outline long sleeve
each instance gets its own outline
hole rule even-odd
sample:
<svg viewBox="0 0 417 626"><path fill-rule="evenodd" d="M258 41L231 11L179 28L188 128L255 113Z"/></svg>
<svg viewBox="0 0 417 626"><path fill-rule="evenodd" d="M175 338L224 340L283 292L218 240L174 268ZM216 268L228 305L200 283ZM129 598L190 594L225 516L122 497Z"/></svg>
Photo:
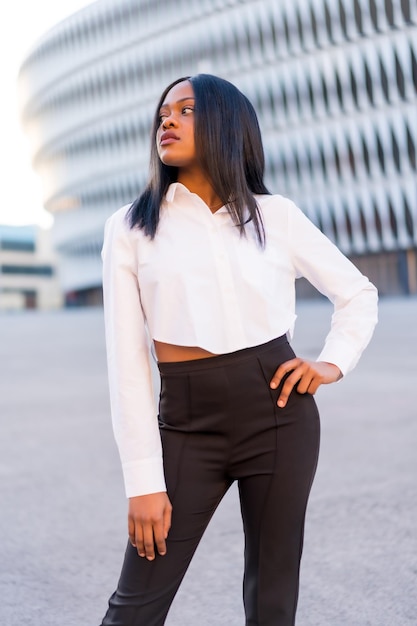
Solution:
<svg viewBox="0 0 417 626"><path fill-rule="evenodd" d="M306 278L334 304L330 331L326 338L324 347L317 360L336 364L344 375L353 369L370 340L377 321L377 289L339 250L326 236L322 234L295 205L291 202L289 222L289 232L293 259L298 275Z"/></svg>
<svg viewBox="0 0 417 626"><path fill-rule="evenodd" d="M127 207L123 207L106 221L104 243L102 252L103 266L103 286L106 344L111 408L113 428L121 459L127 498L165 490L161 445L152 382L149 347L137 276L137 242L125 219Z"/></svg>

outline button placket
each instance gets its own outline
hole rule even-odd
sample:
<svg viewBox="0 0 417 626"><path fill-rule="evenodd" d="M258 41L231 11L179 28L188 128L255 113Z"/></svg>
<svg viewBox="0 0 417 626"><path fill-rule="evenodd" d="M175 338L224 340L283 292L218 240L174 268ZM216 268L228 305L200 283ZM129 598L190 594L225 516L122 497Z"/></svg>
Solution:
<svg viewBox="0 0 417 626"><path fill-rule="evenodd" d="M227 250L227 246L233 243L228 242L227 229L222 228L224 222L214 219L212 221L213 229L210 229L210 235L217 277L220 288L221 296L223 304L222 311L225 321L225 327L228 328L229 338L233 343L242 343L246 336L242 322L236 291L235 283L232 270L230 256Z"/></svg>

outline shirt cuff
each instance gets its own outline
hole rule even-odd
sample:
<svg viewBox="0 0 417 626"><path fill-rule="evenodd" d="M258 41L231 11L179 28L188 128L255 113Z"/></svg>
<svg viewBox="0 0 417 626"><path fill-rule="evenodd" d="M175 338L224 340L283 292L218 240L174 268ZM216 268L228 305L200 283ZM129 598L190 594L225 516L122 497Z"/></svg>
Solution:
<svg viewBox="0 0 417 626"><path fill-rule="evenodd" d="M165 492L166 488L162 458L157 457L130 463L122 466L124 478L125 489L127 498L159 492Z"/></svg>
<svg viewBox="0 0 417 626"><path fill-rule="evenodd" d="M354 368L358 361L360 356L354 348L342 341L338 340L333 340L328 342L327 342L319 356L316 360L331 363L337 366L340 370L343 376L344 376Z"/></svg>

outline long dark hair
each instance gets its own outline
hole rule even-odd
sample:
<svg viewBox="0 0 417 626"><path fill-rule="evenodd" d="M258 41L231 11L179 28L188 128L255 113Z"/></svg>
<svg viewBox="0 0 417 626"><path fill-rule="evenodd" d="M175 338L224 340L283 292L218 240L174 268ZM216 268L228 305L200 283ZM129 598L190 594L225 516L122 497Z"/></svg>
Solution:
<svg viewBox="0 0 417 626"><path fill-rule="evenodd" d="M179 78L168 86L161 96L155 114L151 134L151 146L149 180L145 190L133 203L128 213L128 218L131 228L137 226L152 238L155 236L159 220L160 206L170 184L177 181L178 168L163 164L158 155L155 138L160 123L159 112L167 94L175 85L186 80L192 84L195 100L195 127L194 131L196 152L215 192L226 207L241 234L245 234L245 223L252 220L254 225L258 240L262 246L265 242L265 233L259 208L253 194L270 194L263 181L265 164L261 134L255 110L249 100L230 82L210 74L199 74L195 76Z"/></svg>

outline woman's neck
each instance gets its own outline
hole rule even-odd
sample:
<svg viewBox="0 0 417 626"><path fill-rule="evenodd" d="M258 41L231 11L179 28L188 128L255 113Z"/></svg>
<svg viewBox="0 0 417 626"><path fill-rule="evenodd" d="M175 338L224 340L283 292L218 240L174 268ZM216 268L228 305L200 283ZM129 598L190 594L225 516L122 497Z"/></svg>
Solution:
<svg viewBox="0 0 417 626"><path fill-rule="evenodd" d="M222 202L218 195L214 191L212 186L204 173L200 171L186 172L182 171L178 173L177 181L185 186L190 192L198 195L213 212L222 206Z"/></svg>

